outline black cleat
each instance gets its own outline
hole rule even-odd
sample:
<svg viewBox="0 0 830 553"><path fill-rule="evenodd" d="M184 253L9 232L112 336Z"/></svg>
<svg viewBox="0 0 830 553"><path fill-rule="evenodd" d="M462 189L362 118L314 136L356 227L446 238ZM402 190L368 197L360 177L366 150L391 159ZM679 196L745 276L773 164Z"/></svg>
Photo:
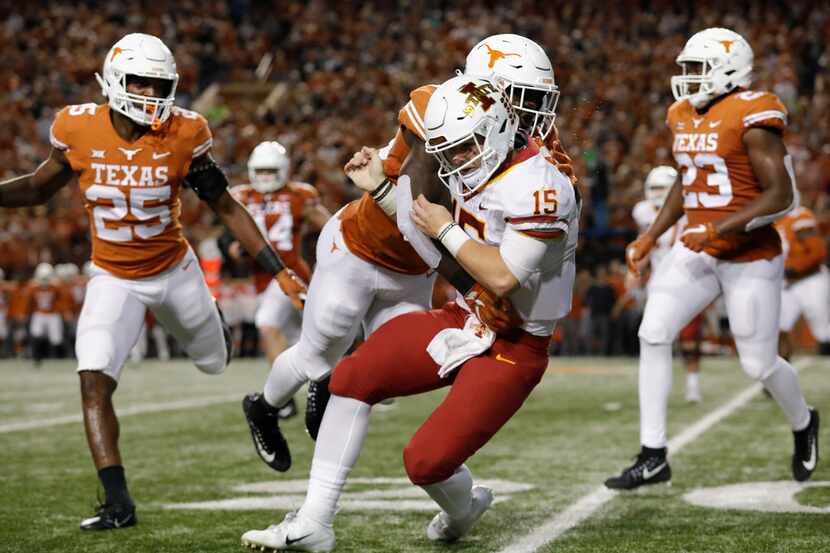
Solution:
<svg viewBox="0 0 830 553"><path fill-rule="evenodd" d="M307 396L307 401L305 417L305 423L307 431L312 440L316 441L326 407L331 395L329 389L330 377L326 377L318 382L310 381L308 385Z"/></svg>
<svg viewBox="0 0 830 553"><path fill-rule="evenodd" d="M279 429L279 409L268 405L261 393L248 394L243 400L242 406L252 437L257 454L265 463L273 469L282 472L287 471L291 465L291 457L287 442Z"/></svg>
<svg viewBox="0 0 830 553"><path fill-rule="evenodd" d="M648 485L671 481L671 470L666 458L666 449L651 449L643 446L633 465L624 469L619 476L608 478L605 482L605 486L611 489L622 490L632 490L644 485Z"/></svg>
<svg viewBox="0 0 830 553"><path fill-rule="evenodd" d="M811 476L817 465L819 458L819 446L818 442L819 432L819 415L818 411L814 409L810 409L810 421L807 427L801 431L793 432L794 440L794 451L792 459L792 468L793 476L796 481L802 482L808 480Z"/></svg>
<svg viewBox="0 0 830 553"><path fill-rule="evenodd" d="M127 504L100 504L94 516L83 520L80 525L80 529L85 531L106 530L125 528L133 526L137 523L134 504L131 503Z"/></svg>
<svg viewBox="0 0 830 553"><path fill-rule="evenodd" d="M290 401L278 409L278 415L281 420L289 419L297 415L298 411L296 402L293 397Z"/></svg>

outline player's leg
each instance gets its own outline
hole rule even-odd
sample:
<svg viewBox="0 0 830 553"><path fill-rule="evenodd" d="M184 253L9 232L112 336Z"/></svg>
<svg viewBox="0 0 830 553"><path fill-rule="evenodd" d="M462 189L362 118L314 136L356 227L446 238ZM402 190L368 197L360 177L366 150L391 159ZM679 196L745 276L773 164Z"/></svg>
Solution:
<svg viewBox="0 0 830 553"><path fill-rule="evenodd" d="M687 402L698 403L702 401L702 396L700 388L700 368L703 315L699 315L681 330L678 340L686 372L685 398Z"/></svg>
<svg viewBox="0 0 830 553"><path fill-rule="evenodd" d="M670 480L671 472L666 460L667 428L667 404L672 385L672 344L683 327L688 323L720 294L720 288L713 269L714 259L705 254L694 253L678 242L660 264L649 285L648 298L639 332L640 348L638 394L639 392L641 450L634 464L624 469L620 475L606 480L605 485L614 489L632 489L642 485Z"/></svg>
<svg viewBox="0 0 830 553"><path fill-rule="evenodd" d="M178 265L148 285L148 293L154 296L148 300L148 305L152 310L157 322L170 332L198 369L207 374L221 374L230 361L231 348L229 331L223 321L219 310L208 288L197 259L192 251L189 251Z"/></svg>
<svg viewBox="0 0 830 553"><path fill-rule="evenodd" d="M302 329L298 342L278 355L273 364L262 394L251 394L243 400L243 409L250 428L257 453L264 462L276 470L283 471L289 469L291 462L289 448L278 426L278 409L292 399L301 386L310 380L318 381L324 379L353 343L361 322L375 297L376 268L352 254L344 243L340 229L340 220L334 216L325 225L318 240L317 251L317 264L310 283L302 320Z"/></svg>
<svg viewBox="0 0 830 553"><path fill-rule="evenodd" d="M449 327L462 328L465 315L458 307L434 311L409 313L389 321L375 332L352 354L342 360L331 375L332 397L326 410L315 447L306 499L296 517L288 518L281 524L264 530L254 530L244 533L242 542L250 545L282 548L300 536L310 536L301 545L305 547L316 546L332 548L335 540L332 526L339 498L347 477L358 458L368 427L371 405L389 397L402 396L443 387L449 383L437 375L438 367L426 351L427 345L439 331Z"/></svg>
<svg viewBox="0 0 830 553"><path fill-rule="evenodd" d="M799 297L795 292L793 286L782 288L781 294L780 307L780 316L779 327L780 331L779 346L779 353L785 360L789 361L793 350L792 332L802 312Z"/></svg>
<svg viewBox="0 0 830 553"><path fill-rule="evenodd" d="M47 329L47 337L49 345L49 356L53 358L59 358L64 337L64 322L60 314L54 313L49 315L46 323Z"/></svg>
<svg viewBox="0 0 830 553"><path fill-rule="evenodd" d="M783 276L783 255L770 260L761 260L745 263L719 263L717 269L723 289L730 324L735 340L741 365L747 375L763 384L785 413L794 433L795 449L792 462L794 478L800 481L806 480L813 472L818 456L818 413L808 407L799 383L796 371L787 361L778 355L778 337L780 321L781 280Z"/></svg>
<svg viewBox="0 0 830 553"><path fill-rule="evenodd" d="M819 354L824 355L830 355L830 277L826 268L822 268L818 273L804 279L803 283L798 283L795 291L811 332L819 344Z"/></svg>
<svg viewBox="0 0 830 553"><path fill-rule="evenodd" d="M548 362L546 337L536 337L517 332L514 336L498 340L486 354L471 359L458 370L451 388L445 399L419 428L404 450L404 463L408 476L413 483L422 487L441 508L426 529L430 540L452 542L467 534L489 506L493 498L491 489L472 485L472 477L463 463L490 440L521 406L543 375Z"/></svg>
<svg viewBox="0 0 830 553"><path fill-rule="evenodd" d="M31 315L29 326L29 333L31 354L35 367L40 366L45 355L45 350L47 346L47 342L45 337L46 333L46 327L44 315L36 312Z"/></svg>
<svg viewBox="0 0 830 553"><path fill-rule="evenodd" d="M92 457L105 493L105 501L96 514L80 523L83 530L103 530L130 526L136 523L134 505L128 491L118 443L119 427L112 400L123 365L137 337L144 320L145 307L131 291L128 282L106 274L97 274L89 281L88 290L78 324L76 346L85 432Z"/></svg>

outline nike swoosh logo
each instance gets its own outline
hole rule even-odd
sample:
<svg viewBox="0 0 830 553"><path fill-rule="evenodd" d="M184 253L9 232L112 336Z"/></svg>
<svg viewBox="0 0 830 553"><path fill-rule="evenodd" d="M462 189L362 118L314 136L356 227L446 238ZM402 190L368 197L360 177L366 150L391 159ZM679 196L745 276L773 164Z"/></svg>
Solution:
<svg viewBox="0 0 830 553"><path fill-rule="evenodd" d="M170 155L171 155L172 152L155 153L155 151L152 155L153 160L156 160L164 158Z"/></svg>
<svg viewBox="0 0 830 553"><path fill-rule="evenodd" d="M310 533L298 538L293 538L293 539L286 536L285 542L286 546L289 546L303 540L308 537L312 535L312 533Z"/></svg>
<svg viewBox="0 0 830 553"><path fill-rule="evenodd" d="M188 269L192 262L192 260L189 260L182 268L183 271L185 271Z"/></svg>
<svg viewBox="0 0 830 553"><path fill-rule="evenodd" d="M717 121L713 122L710 122L709 125L710 128L714 128L718 127L721 123L721 121Z"/></svg>
<svg viewBox="0 0 830 553"><path fill-rule="evenodd" d="M115 528L120 528L122 525L127 523L132 519L133 515L131 513L130 515L123 520L124 521L120 521L116 518L113 522L113 526L114 524Z"/></svg>
<svg viewBox="0 0 830 553"><path fill-rule="evenodd" d="M815 469L817 461L817 448L815 442L814 442L811 449L811 456L809 461L802 461L804 468L809 471L813 471Z"/></svg>
<svg viewBox="0 0 830 553"><path fill-rule="evenodd" d="M646 466L643 471L643 479L648 480L650 479L662 470L662 468L666 466L667 462L663 462L652 470L650 470Z"/></svg>
<svg viewBox="0 0 830 553"><path fill-rule="evenodd" d="M269 453L263 448L258 440L255 440L255 443L257 450L262 458L268 463L271 463L275 458L275 453Z"/></svg>
<svg viewBox="0 0 830 553"><path fill-rule="evenodd" d="M508 358L504 357L500 354L497 354L496 359L498 361L508 363L512 365L516 365L516 362Z"/></svg>

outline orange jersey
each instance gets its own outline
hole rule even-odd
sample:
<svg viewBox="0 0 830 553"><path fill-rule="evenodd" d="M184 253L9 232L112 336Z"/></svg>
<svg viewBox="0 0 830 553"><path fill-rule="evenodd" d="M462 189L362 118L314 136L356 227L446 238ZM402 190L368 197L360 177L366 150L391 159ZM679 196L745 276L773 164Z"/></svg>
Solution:
<svg viewBox="0 0 830 553"><path fill-rule="evenodd" d="M131 143L123 140L112 126L109 106L90 104L67 106L57 114L51 129L50 138L53 147L64 152L72 168L78 175L79 186L90 223L93 263L120 278L136 279L152 276L172 267L185 255L187 248L179 220L181 211L180 193L192 160L206 153L212 145L212 138L206 120L195 112L174 108L170 117L158 131L148 130L143 136Z"/></svg>
<svg viewBox="0 0 830 553"><path fill-rule="evenodd" d="M307 282L310 278L310 268L301 255L301 241L305 210L319 203L319 194L313 186L304 183L290 182L278 190L268 193L257 192L251 185L238 185L232 189L232 195L246 207L257 224L272 246L276 249L285 265L293 270ZM274 276L259 269L255 274L255 283L258 293L263 292Z"/></svg>
<svg viewBox="0 0 830 553"><path fill-rule="evenodd" d="M67 302L65 297L60 288L51 284L40 285L33 282L27 291L28 303L27 314L39 313L50 314L61 313L67 311Z"/></svg>
<svg viewBox="0 0 830 553"><path fill-rule="evenodd" d="M370 196L367 192L362 198L351 203L340 213L344 241L351 252L368 262L395 272L406 274L424 274L429 268L404 238L397 227L396 222L391 220ZM424 141L423 117L429 100L437 85L425 85L413 91L410 95L410 101L400 110L398 119L401 127L392 141L381 153L386 176L393 180L397 179L402 165L410 150L404 139L402 128L406 128Z"/></svg>
<svg viewBox="0 0 830 553"><path fill-rule="evenodd" d="M818 223L813 212L805 207L799 207L794 210L776 222L775 226L781 237L786 256L785 263L788 278L797 279L814 273L819 270L827 256L827 249L825 241L818 231Z"/></svg>
<svg viewBox="0 0 830 553"><path fill-rule="evenodd" d="M667 122L673 134L673 151L675 159L682 172L684 207L689 227L716 221L743 208L761 194L761 189L755 176L743 140L744 132L753 127L785 129L787 117L787 110L774 93L743 91L730 94L713 104L705 113L701 114L686 100L676 102L669 108ZM735 233L719 239L705 249L706 253L718 258L733 261L748 261L771 258L782 253L780 239L771 224L751 231Z"/></svg>

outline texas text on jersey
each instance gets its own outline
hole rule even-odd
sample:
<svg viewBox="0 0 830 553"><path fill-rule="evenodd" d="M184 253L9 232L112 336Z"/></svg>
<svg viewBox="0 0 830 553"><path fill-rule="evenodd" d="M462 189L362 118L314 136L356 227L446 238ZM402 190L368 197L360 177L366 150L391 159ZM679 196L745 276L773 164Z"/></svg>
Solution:
<svg viewBox="0 0 830 553"><path fill-rule="evenodd" d="M746 206L762 193L742 140L745 132L754 126L783 130L786 125L787 111L776 95L767 92L735 91L718 100L704 113L698 113L687 99L678 100L669 108L667 122L673 135L673 151L675 159L682 172L684 207L690 227L715 221ZM749 261L772 258L781 253L780 239L771 224L747 232L734 233L716 240L713 245L705 248L705 252L720 259L736 261Z"/></svg>
<svg viewBox="0 0 830 553"><path fill-rule="evenodd" d="M246 207L266 237L279 254L284 264L306 281L310 280L311 272L307 262L301 256L301 243L304 212L308 207L316 204L320 201L318 191L311 185L299 182L290 182L273 192L261 193L248 184L237 186L231 190L231 194ZM257 264L254 281L258 293L264 291L273 279L273 275L259 269Z"/></svg>
<svg viewBox="0 0 830 553"><path fill-rule="evenodd" d="M181 187L192 160L206 153L211 148L212 138L206 120L195 112L174 107L170 118L157 130L150 130L133 142L127 142L120 137L111 123L109 106L90 103L65 107L56 115L50 134L52 146L62 151L76 173L92 231L92 261L99 267L120 278L143 278L160 273L172 267L182 259L188 248L179 222Z"/></svg>

